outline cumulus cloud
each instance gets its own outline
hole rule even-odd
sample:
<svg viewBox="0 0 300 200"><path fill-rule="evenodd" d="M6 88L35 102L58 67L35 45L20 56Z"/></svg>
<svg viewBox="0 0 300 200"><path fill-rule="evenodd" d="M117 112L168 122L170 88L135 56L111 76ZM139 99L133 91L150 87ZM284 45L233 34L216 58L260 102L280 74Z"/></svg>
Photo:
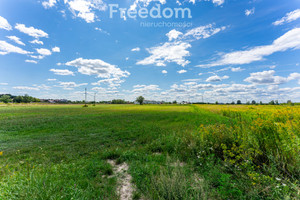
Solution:
<svg viewBox="0 0 300 200"><path fill-rule="evenodd" d="M181 70L177 71L177 73L182 74L188 72L185 70Z"/></svg>
<svg viewBox="0 0 300 200"><path fill-rule="evenodd" d="M46 1L43 1L42 4L45 9L52 8L50 7L56 6L54 5L58 2L55 0L50 0Z"/></svg>
<svg viewBox="0 0 300 200"><path fill-rule="evenodd" d="M203 0L206 1L210 1L214 4L218 6L220 6L224 4L225 0ZM187 1L194 4L195 4L197 0L192 0ZM182 3L181 4L180 0L177 0L177 4L181 5ZM204 1L202 0L198 0L199 1Z"/></svg>
<svg viewBox="0 0 300 200"><path fill-rule="evenodd" d="M165 42L164 44L146 49L151 55L139 61L135 64L143 65L147 65L166 66L167 63L173 62L179 65L185 66L191 62L185 58L191 55L188 49L192 47L190 42L201 39L205 39L211 37L227 27L215 28L213 23L208 25L198 27L189 30L184 34L175 30L175 29L166 34L169 39L169 42ZM171 41L175 39L175 41Z"/></svg>
<svg viewBox="0 0 300 200"><path fill-rule="evenodd" d="M41 41L37 39L30 41L30 43L35 44L43 45L44 44L43 41Z"/></svg>
<svg viewBox="0 0 300 200"><path fill-rule="evenodd" d="M132 52L136 52L140 51L140 48L138 47L131 49Z"/></svg>
<svg viewBox="0 0 300 200"><path fill-rule="evenodd" d="M53 74L65 76L70 75L74 76L74 72L71 71L67 69L52 69L48 70L55 73Z"/></svg>
<svg viewBox="0 0 300 200"><path fill-rule="evenodd" d="M240 72L245 70L240 67L235 68L233 67L232 67L231 70L233 72Z"/></svg>
<svg viewBox="0 0 300 200"><path fill-rule="evenodd" d="M129 9L132 10L136 10L136 9L138 6L142 6L146 7L152 2L160 2L161 4L165 4L166 2L166 0L134 0L134 2L130 7Z"/></svg>
<svg viewBox="0 0 300 200"><path fill-rule="evenodd" d="M127 77L131 74L127 71L123 71L119 68L114 65L105 62L99 59L87 59L79 58L77 59L66 63L67 66L73 66L78 68L78 72L82 74L89 75L95 75L99 78L106 78L119 77L117 78L123 77Z"/></svg>
<svg viewBox="0 0 300 200"><path fill-rule="evenodd" d="M19 30L19 31L28 35L32 37L38 38L43 37L48 38L48 34L42 30L34 28L35 27L27 27L23 24L16 24L15 29Z"/></svg>
<svg viewBox="0 0 300 200"><path fill-rule="evenodd" d="M165 70L162 70L163 75L164 74L165 74L169 73Z"/></svg>
<svg viewBox="0 0 300 200"><path fill-rule="evenodd" d="M9 84L7 83L0 83L1 86L5 86Z"/></svg>
<svg viewBox="0 0 300 200"><path fill-rule="evenodd" d="M245 10L245 14L246 16L253 15L255 12L255 8L251 8L253 9L247 9Z"/></svg>
<svg viewBox="0 0 300 200"><path fill-rule="evenodd" d="M50 50L43 48L38 48L40 49L36 49L37 53L43 56L47 56L52 55L52 52Z"/></svg>
<svg viewBox="0 0 300 200"><path fill-rule="evenodd" d="M286 14L284 17L274 22L273 25L277 26L278 25L283 25L283 24L291 22L296 20L300 18L300 9L296 9L298 10L295 10Z"/></svg>
<svg viewBox="0 0 300 200"><path fill-rule="evenodd" d="M215 27L215 24L207 24L209 25L201 26L197 27L187 31L184 35L183 38L186 39L196 39L196 40L209 38L210 37L226 29L226 26L220 27Z"/></svg>
<svg viewBox="0 0 300 200"><path fill-rule="evenodd" d="M268 71L258 72L252 73L251 72L250 77L246 78L244 81L255 84L268 85L272 85L272 84L276 85L285 83L292 79L292 76L291 78L287 78L279 76L274 76L275 72L274 70L270 70ZM295 78L294 76L293 78Z"/></svg>
<svg viewBox="0 0 300 200"><path fill-rule="evenodd" d="M19 40L21 39L15 36L6 36L7 38L11 40L20 45L26 46L25 45L21 40Z"/></svg>
<svg viewBox="0 0 300 200"><path fill-rule="evenodd" d="M223 4L224 4L225 0L212 0L213 3L219 6Z"/></svg>
<svg viewBox="0 0 300 200"><path fill-rule="evenodd" d="M174 29L172 30L165 35L169 38L169 41L176 40L178 37L179 39L179 36L183 35L183 33L178 31Z"/></svg>
<svg viewBox="0 0 300 200"><path fill-rule="evenodd" d="M271 45L259 46L248 49L250 50L241 51L237 51L230 53L225 54L218 60L209 64L200 65L197 67L210 67L226 65L249 64L256 61L260 61L264 59L264 57L265 57L277 52L283 52L291 49L292 50L299 49L300 47L300 28L296 28L289 31L282 36L275 40L274 41Z"/></svg>
<svg viewBox="0 0 300 200"><path fill-rule="evenodd" d="M29 52L20 48L10 44L5 41L0 41L0 55L5 55L11 53L26 54L31 54L31 52Z"/></svg>
<svg viewBox="0 0 300 200"><path fill-rule="evenodd" d="M52 52L60 52L60 48L58 47L54 47L53 49L52 47Z"/></svg>
<svg viewBox="0 0 300 200"><path fill-rule="evenodd" d="M94 75L99 78L103 78L103 80L100 80L92 85L99 85L103 83L106 84L110 85L110 87L116 87L121 86L119 85L125 81L121 79L123 78L127 78L130 74L129 72L125 70L125 71L122 70L116 66L105 62L99 59L87 59L79 58L77 59L66 63L67 66L72 66L77 68L79 73L86 75Z"/></svg>
<svg viewBox="0 0 300 200"><path fill-rule="evenodd" d="M219 82L225 79L228 79L229 77L230 76L225 76L221 77L217 75L213 75L215 76L212 76L206 79L206 82Z"/></svg>
<svg viewBox="0 0 300 200"><path fill-rule="evenodd" d="M68 4L71 11L74 15L85 20L88 24L89 23L95 22L95 19L97 19L97 16L95 14L94 10L97 10L104 11L107 9L107 5L101 0L72 0L70 1L66 0L65 3Z"/></svg>
<svg viewBox="0 0 300 200"><path fill-rule="evenodd" d="M73 90L74 88L88 85L88 83L77 84L74 82L59 82L59 86L66 90Z"/></svg>
<svg viewBox="0 0 300 200"><path fill-rule="evenodd" d="M12 26L10 25L6 19L1 16L0 17L0 29L4 29L9 31L12 30Z"/></svg>
<svg viewBox="0 0 300 200"><path fill-rule="evenodd" d="M47 79L47 81L56 81L58 79Z"/></svg>
<svg viewBox="0 0 300 200"><path fill-rule="evenodd" d="M37 61L33 60L25 60L25 62L30 63L37 64Z"/></svg>
<svg viewBox="0 0 300 200"><path fill-rule="evenodd" d="M149 65L153 64L157 66L166 66L166 63L174 62L178 64L179 65L184 66L190 63L191 62L187 60L184 58L190 55L190 53L187 49L191 48L191 44L184 42L179 42L171 43L167 42L160 46L154 47L146 49L151 55L143 60L137 62L138 65Z"/></svg>

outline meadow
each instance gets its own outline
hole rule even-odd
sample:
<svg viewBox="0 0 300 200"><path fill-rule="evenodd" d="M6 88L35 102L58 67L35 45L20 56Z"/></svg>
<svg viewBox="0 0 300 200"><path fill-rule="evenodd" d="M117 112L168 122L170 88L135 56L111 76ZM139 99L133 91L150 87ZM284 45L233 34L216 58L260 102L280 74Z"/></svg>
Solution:
<svg viewBox="0 0 300 200"><path fill-rule="evenodd" d="M133 199L279 199L299 199L300 159L300 106L240 105L100 105L84 108L80 105L25 105L1 104L0 109L0 199L119 199L120 178L111 163L112 159L118 166L127 163L133 189Z"/></svg>

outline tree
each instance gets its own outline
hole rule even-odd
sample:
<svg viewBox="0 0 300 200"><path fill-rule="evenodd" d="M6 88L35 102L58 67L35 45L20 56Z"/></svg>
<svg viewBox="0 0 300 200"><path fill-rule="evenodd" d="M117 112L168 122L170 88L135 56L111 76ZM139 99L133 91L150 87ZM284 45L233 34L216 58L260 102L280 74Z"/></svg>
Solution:
<svg viewBox="0 0 300 200"><path fill-rule="evenodd" d="M12 99L11 99L9 95L3 95L0 99L0 101L4 103L8 103L11 102Z"/></svg>
<svg viewBox="0 0 300 200"><path fill-rule="evenodd" d="M264 102L260 101L260 105L263 105L263 103Z"/></svg>
<svg viewBox="0 0 300 200"><path fill-rule="evenodd" d="M140 102L140 105L142 105L144 101L144 97L142 96L140 96L136 98L136 100L139 104Z"/></svg>
<svg viewBox="0 0 300 200"><path fill-rule="evenodd" d="M121 99L114 99L114 101L113 99L111 103L114 104L126 104L126 101Z"/></svg>
<svg viewBox="0 0 300 200"><path fill-rule="evenodd" d="M235 103L233 100L231 104L234 105Z"/></svg>
<svg viewBox="0 0 300 200"><path fill-rule="evenodd" d="M273 100L268 103L271 105L275 105L275 104L274 100Z"/></svg>
<svg viewBox="0 0 300 200"><path fill-rule="evenodd" d="M252 100L252 105L255 105L256 103L256 101L254 100Z"/></svg>
<svg viewBox="0 0 300 200"><path fill-rule="evenodd" d="M175 100L174 99L173 104L177 104L177 101Z"/></svg>
<svg viewBox="0 0 300 200"><path fill-rule="evenodd" d="M241 100L239 100L238 99L237 104L242 104Z"/></svg>
<svg viewBox="0 0 300 200"><path fill-rule="evenodd" d="M215 104L219 104L217 100Z"/></svg>

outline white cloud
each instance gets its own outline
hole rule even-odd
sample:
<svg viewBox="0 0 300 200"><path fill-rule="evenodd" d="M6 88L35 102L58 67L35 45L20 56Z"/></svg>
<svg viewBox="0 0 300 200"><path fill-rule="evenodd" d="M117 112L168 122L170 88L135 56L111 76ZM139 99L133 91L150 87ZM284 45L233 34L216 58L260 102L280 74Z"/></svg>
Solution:
<svg viewBox="0 0 300 200"><path fill-rule="evenodd" d="M12 28L11 26L6 19L1 16L0 17L0 29L4 29L9 31L13 29Z"/></svg>
<svg viewBox="0 0 300 200"><path fill-rule="evenodd" d="M169 73L165 70L162 70L163 75L164 74L165 74Z"/></svg>
<svg viewBox="0 0 300 200"><path fill-rule="evenodd" d="M31 58L36 59L42 59L46 56L40 55L36 56L34 55L30 55Z"/></svg>
<svg viewBox="0 0 300 200"><path fill-rule="evenodd" d="M79 58L77 59L66 63L67 66L73 66L78 68L78 72L82 74L89 75L95 75L99 78L112 78L114 77L119 78L123 77L127 77L131 74L127 71L123 71L119 68L114 65L112 65L103 61L99 59L87 59Z"/></svg>
<svg viewBox="0 0 300 200"><path fill-rule="evenodd" d="M149 65L154 64L157 66L166 66L166 63L174 62L178 64L179 65L184 66L190 63L189 61L184 58L190 55L190 52L186 49L191 48L191 45L185 42L178 42L172 43L166 42L161 46L154 47L147 49L147 50L151 55L143 60L137 62L138 65Z"/></svg>
<svg viewBox="0 0 300 200"><path fill-rule="evenodd" d="M40 89L36 87L21 86L15 86L17 87L13 87L13 89L22 90L28 90L39 91Z"/></svg>
<svg viewBox="0 0 300 200"><path fill-rule="evenodd" d="M26 54L31 54L31 52L29 52L20 48L10 44L4 41L1 41L0 39L0 55L5 55L11 53Z"/></svg>
<svg viewBox="0 0 300 200"><path fill-rule="evenodd" d="M174 29L172 30L168 33L166 35L169 39L169 41L176 40L178 38L179 38L180 35L183 35L183 33L178 31Z"/></svg>
<svg viewBox="0 0 300 200"><path fill-rule="evenodd" d="M74 72L71 71L67 69L51 69L48 71L55 72L53 73L57 75L61 75L65 76L70 75L74 76Z"/></svg>
<svg viewBox="0 0 300 200"><path fill-rule="evenodd" d="M226 26L215 28L214 26L216 25L212 24L208 24L208 25L197 27L193 29L189 30L185 33L183 37L184 39L188 39L190 38L198 40L201 39L205 39L210 37L226 29Z"/></svg>
<svg viewBox="0 0 300 200"><path fill-rule="evenodd" d="M203 73L198 73L199 76L203 75Z"/></svg>
<svg viewBox="0 0 300 200"><path fill-rule="evenodd" d="M52 47L52 52L60 52L60 48L58 47L54 47L53 49Z"/></svg>
<svg viewBox="0 0 300 200"><path fill-rule="evenodd" d="M212 0L213 3L220 6L220 5L224 4L225 0Z"/></svg>
<svg viewBox="0 0 300 200"><path fill-rule="evenodd" d="M20 45L26 46L25 45L21 40L19 40L21 39L15 36L6 36L7 38L11 40Z"/></svg>
<svg viewBox="0 0 300 200"><path fill-rule="evenodd" d="M240 68L242 67L233 68L232 66L231 71L234 72L240 72L244 70L245 69Z"/></svg>
<svg viewBox="0 0 300 200"><path fill-rule="evenodd" d="M107 9L107 5L101 0L77 0L67 1L67 0L64 2L68 4L71 11L72 11L74 15L83 19L88 23L90 23L94 22L97 17L95 14L96 13L92 10L97 10L104 11Z"/></svg>
<svg viewBox="0 0 300 200"><path fill-rule="evenodd" d="M177 71L177 73L182 74L188 72L185 70L181 70Z"/></svg>
<svg viewBox="0 0 300 200"><path fill-rule="evenodd" d="M74 82L59 82L59 86L66 90L71 90L77 87L79 87L88 85L88 83L77 84Z"/></svg>
<svg viewBox="0 0 300 200"><path fill-rule="evenodd" d="M127 78L130 74L128 71L124 71L119 68L116 66L105 62L99 59L88 59L78 58L78 59L68 62L64 65L76 67L78 68L78 72L85 75L94 75L99 78L104 78L102 79L97 82L91 84L93 85L107 84L112 88L119 87L121 83L125 81L121 79L123 78Z"/></svg>
<svg viewBox="0 0 300 200"><path fill-rule="evenodd" d="M32 41L30 41L30 43L35 44L43 45L44 44L43 41L41 41L37 39L36 39Z"/></svg>
<svg viewBox="0 0 300 200"><path fill-rule="evenodd" d="M255 84L260 84L264 85L265 84L269 85L270 84L274 84L274 85L286 83L288 80L288 78L278 76L274 76L275 72L274 70L270 70L268 71L258 72L252 73L251 72L250 77L246 78L244 81Z"/></svg>
<svg viewBox="0 0 300 200"><path fill-rule="evenodd" d="M95 26L95 30L96 30L107 35L110 35L110 33L100 28L96 27Z"/></svg>
<svg viewBox="0 0 300 200"><path fill-rule="evenodd" d="M125 82L125 80L119 78L119 77L116 77L112 78L108 78L100 80L96 82L92 83L92 85L100 85L105 84L109 86L110 88L114 88L114 89L121 86L121 84Z"/></svg>
<svg viewBox="0 0 300 200"><path fill-rule="evenodd" d="M25 60L25 62L30 63L37 64L37 61L33 60Z"/></svg>
<svg viewBox="0 0 300 200"><path fill-rule="evenodd" d="M206 39L226 28L227 27L215 28L213 23L208 25L202 26L188 30L185 34L181 34L175 30L173 30L166 34L170 40L177 39L172 42L166 42L161 45L146 49L150 54L150 56L143 59L135 64L146 65L166 66L167 63L173 62L179 64L177 65L185 66L191 62L185 58L191 55L188 49L192 47L190 42L201 39Z"/></svg>
<svg viewBox="0 0 300 200"><path fill-rule="evenodd" d="M56 2L57 4L56 0L50 0L46 1L43 1L42 4L45 9L50 8L54 6L55 6Z"/></svg>
<svg viewBox="0 0 300 200"><path fill-rule="evenodd" d="M131 49L132 52L136 52L140 51L140 48L138 47Z"/></svg>
<svg viewBox="0 0 300 200"><path fill-rule="evenodd" d="M1 86L5 86L9 84L7 83L0 83Z"/></svg>
<svg viewBox="0 0 300 200"><path fill-rule="evenodd" d="M284 17L279 20L276 21L272 24L275 25L281 25L285 23L288 23L296 20L300 18L300 9L296 9L298 10L295 10L286 14Z"/></svg>
<svg viewBox="0 0 300 200"><path fill-rule="evenodd" d="M15 28L21 32L26 34L32 37L38 38L43 37L44 37L48 38L48 34L45 32L39 29L35 29L34 27L27 27L23 24L16 24Z"/></svg>
<svg viewBox="0 0 300 200"><path fill-rule="evenodd" d="M219 82L225 79L228 79L230 77L228 76L224 76L222 77L215 75L213 76L212 76L206 79L206 82Z"/></svg>
<svg viewBox="0 0 300 200"><path fill-rule="evenodd" d="M40 48L35 50L41 55L44 56L48 56L52 54L53 53L49 50L44 48Z"/></svg>
<svg viewBox="0 0 300 200"><path fill-rule="evenodd" d="M230 53L225 54L218 60L209 64L200 65L197 67L209 67L227 65L248 64L256 61L260 61L264 59L264 57L265 57L277 52L281 52L286 51L290 49L294 50L300 48L300 28L296 28L289 31L282 36L277 39L270 45L260 46L254 47L248 50L242 51L237 51Z"/></svg>
<svg viewBox="0 0 300 200"><path fill-rule="evenodd" d="M139 6L143 6L146 7L152 2L160 2L161 4L165 4L166 2L166 0L135 0L133 4L131 5L129 9L132 10L137 10L135 9Z"/></svg>
<svg viewBox="0 0 300 200"><path fill-rule="evenodd" d="M58 79L47 79L47 81L56 81Z"/></svg>
<svg viewBox="0 0 300 200"><path fill-rule="evenodd" d="M251 8L253 9L247 9L245 10L245 14L246 16L253 15L255 12L255 8Z"/></svg>
<svg viewBox="0 0 300 200"><path fill-rule="evenodd" d="M145 93L151 91L156 91L160 90L159 86L157 85L137 85L133 86L134 89L130 92L135 93Z"/></svg>
<svg viewBox="0 0 300 200"><path fill-rule="evenodd" d="M225 0L198 0L201 1L210 1L215 4L215 5L220 6L224 4ZM196 0L189 0L189 3L191 3L195 4L196 2ZM180 1L178 0L175 2L180 5L181 5Z"/></svg>

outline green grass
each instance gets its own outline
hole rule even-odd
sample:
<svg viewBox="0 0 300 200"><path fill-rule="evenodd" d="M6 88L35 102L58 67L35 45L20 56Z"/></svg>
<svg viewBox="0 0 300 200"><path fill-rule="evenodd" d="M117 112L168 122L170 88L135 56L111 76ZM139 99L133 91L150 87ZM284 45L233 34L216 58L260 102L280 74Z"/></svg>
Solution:
<svg viewBox="0 0 300 200"><path fill-rule="evenodd" d="M0 158L0 199L118 199L117 189L117 179L113 175L112 167L107 163L107 159L115 159L118 163L125 162L129 163L129 172L137 189L133 198L144 197L148 199L269 199L288 197L293 198L297 195L295 191L299 185L296 179L291 179L291 190L284 187L276 188L277 184L263 192L265 185L252 187L253 181L246 175L247 171L226 167L226 162L214 152L209 153L203 158L199 158L203 145L199 136L200 127L209 127L217 125L231 127L239 121L235 118L194 106L184 105L100 105L84 108L79 105L21 105L19 106L0 106L0 150L3 154Z"/></svg>

